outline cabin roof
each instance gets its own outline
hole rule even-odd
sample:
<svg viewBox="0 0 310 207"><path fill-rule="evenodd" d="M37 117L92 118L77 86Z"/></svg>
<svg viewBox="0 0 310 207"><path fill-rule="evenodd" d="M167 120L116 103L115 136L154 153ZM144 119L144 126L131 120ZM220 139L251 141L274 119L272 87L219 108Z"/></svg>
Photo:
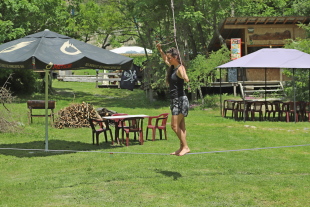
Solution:
<svg viewBox="0 0 310 207"><path fill-rule="evenodd" d="M219 31L221 35L224 39L229 39L238 37L242 37L241 36L242 29L249 28L262 27L262 25L270 26L271 27L275 25L287 25L306 24L310 23L310 16L289 16L285 17L229 17L220 22L219 27ZM208 47L209 51L214 50L216 50L220 48L220 43L218 35L214 34L214 35Z"/></svg>

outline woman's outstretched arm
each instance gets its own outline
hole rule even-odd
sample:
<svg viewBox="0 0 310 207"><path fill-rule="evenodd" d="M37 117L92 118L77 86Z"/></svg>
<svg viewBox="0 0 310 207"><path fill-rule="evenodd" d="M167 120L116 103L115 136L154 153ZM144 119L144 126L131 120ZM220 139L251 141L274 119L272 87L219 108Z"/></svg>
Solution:
<svg viewBox="0 0 310 207"><path fill-rule="evenodd" d="M163 51L161 47L161 45L159 42L156 46L161 55L162 58L166 64L170 67L170 64L168 60L167 56Z"/></svg>

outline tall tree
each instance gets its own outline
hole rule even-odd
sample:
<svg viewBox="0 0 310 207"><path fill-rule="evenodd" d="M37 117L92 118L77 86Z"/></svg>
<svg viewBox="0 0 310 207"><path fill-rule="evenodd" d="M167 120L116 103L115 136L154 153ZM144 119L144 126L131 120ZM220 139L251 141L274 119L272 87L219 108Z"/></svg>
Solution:
<svg viewBox="0 0 310 207"><path fill-rule="evenodd" d="M20 38L26 35L48 29L58 32L65 31L67 18L70 16L65 0L47 0L43 1L39 0L22 0L18 1L6 0L2 0L0 3L0 42L7 42L14 39Z"/></svg>
<svg viewBox="0 0 310 207"><path fill-rule="evenodd" d="M285 69L284 74L293 79L292 81L286 81L286 85L285 90L289 98L293 99L294 92L293 89L293 85L295 81L296 89L296 100L301 101L310 101L310 89L309 91L310 83L310 70L300 69L293 70L291 69ZM299 25L307 31L308 37L309 38L292 40L287 40L287 43L285 44L285 48L296 49L304 52L310 54L310 25Z"/></svg>

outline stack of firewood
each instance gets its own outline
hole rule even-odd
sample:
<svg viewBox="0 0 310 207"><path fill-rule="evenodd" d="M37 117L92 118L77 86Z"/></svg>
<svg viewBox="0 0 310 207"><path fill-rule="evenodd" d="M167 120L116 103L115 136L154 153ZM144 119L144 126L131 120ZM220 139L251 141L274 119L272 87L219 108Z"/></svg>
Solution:
<svg viewBox="0 0 310 207"><path fill-rule="evenodd" d="M55 127L60 129L68 127L69 128L74 128L89 127L89 118L97 119L101 119L101 117L98 113L93 107L93 105L84 102L81 104L71 104L70 106L63 109L58 112L58 115L56 120L54 124Z"/></svg>

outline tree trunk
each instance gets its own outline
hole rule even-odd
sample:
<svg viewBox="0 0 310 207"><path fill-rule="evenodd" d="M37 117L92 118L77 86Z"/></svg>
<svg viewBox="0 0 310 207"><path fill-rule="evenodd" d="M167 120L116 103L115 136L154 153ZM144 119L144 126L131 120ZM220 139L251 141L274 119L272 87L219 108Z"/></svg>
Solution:
<svg viewBox="0 0 310 207"><path fill-rule="evenodd" d="M217 22L216 19L216 14L214 14L213 19L213 24L215 25L213 25L215 33L218 37L220 41L221 45L223 45L227 47L225 40L222 36L219 31L219 29L216 22Z"/></svg>
<svg viewBox="0 0 310 207"><path fill-rule="evenodd" d="M200 85L198 89L200 97L202 101L202 105L203 107L205 103L204 102L203 94L202 93L201 87Z"/></svg>

